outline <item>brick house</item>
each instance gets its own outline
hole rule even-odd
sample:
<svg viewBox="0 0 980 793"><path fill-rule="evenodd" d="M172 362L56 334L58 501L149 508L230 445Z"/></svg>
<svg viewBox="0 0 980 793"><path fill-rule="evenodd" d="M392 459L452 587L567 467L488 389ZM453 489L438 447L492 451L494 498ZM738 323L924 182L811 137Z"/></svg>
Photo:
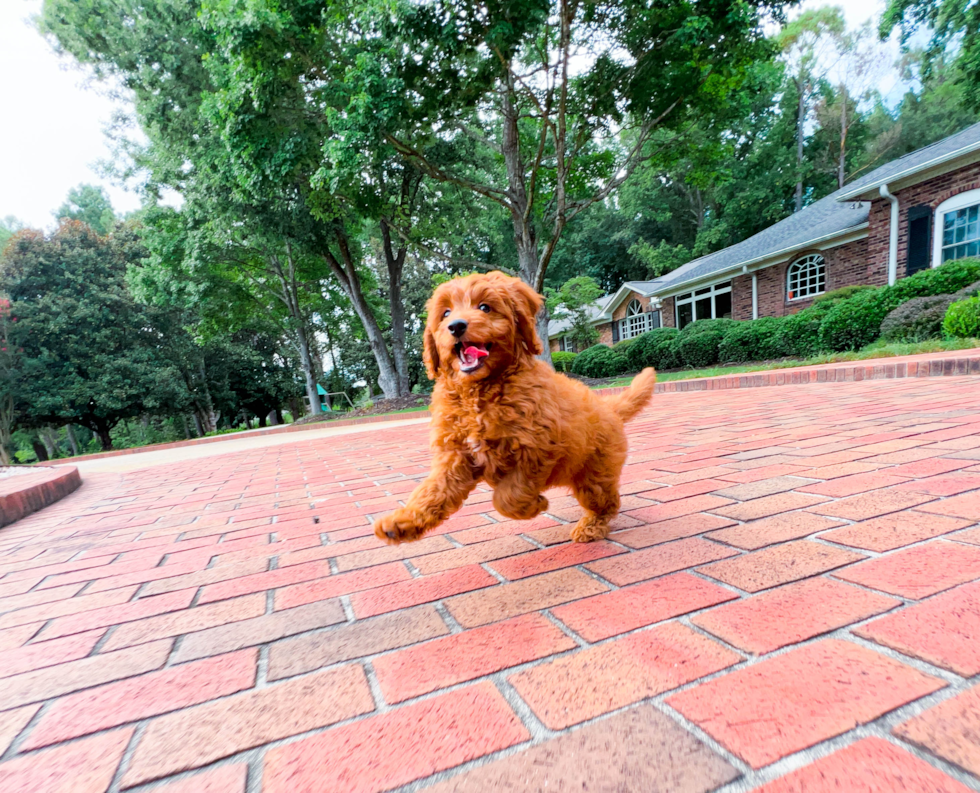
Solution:
<svg viewBox="0 0 980 793"><path fill-rule="evenodd" d="M742 242L694 260L653 281L626 282L619 290L598 300L593 309L593 323L599 331L602 343L611 344L660 326L680 327L702 318L723 317L742 320L790 314L809 306L817 294L856 284L882 285L951 259L980 255L980 127L979 123L945 139L893 161ZM564 323L550 323L549 340L552 351L567 349Z"/></svg>

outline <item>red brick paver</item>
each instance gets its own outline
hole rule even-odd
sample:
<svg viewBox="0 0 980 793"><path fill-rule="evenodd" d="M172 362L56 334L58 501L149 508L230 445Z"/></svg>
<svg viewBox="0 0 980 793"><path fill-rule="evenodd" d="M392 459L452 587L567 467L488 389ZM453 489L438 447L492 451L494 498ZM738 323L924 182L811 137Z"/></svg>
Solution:
<svg viewBox="0 0 980 793"><path fill-rule="evenodd" d="M738 791L957 791L980 788L980 650L980 380L953 376L831 383L824 383L660 394L629 427L630 456L622 477L623 508L607 541L582 546L568 540L581 509L568 491L549 491L549 511L531 521L507 520L493 509L490 489L479 485L458 514L420 542L385 547L372 534L371 518L403 501L429 468L426 425L409 425L290 443L139 469L123 474L92 474L73 495L0 530L0 790L103 792L136 788L172 793L416 790L661 790L706 793L733 780Z"/></svg>

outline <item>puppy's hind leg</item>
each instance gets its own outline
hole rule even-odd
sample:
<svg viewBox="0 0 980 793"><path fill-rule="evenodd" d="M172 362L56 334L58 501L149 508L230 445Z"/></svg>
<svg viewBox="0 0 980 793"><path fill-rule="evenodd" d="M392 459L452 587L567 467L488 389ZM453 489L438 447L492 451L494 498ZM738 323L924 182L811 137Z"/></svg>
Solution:
<svg viewBox="0 0 980 793"><path fill-rule="evenodd" d="M493 499L494 508L502 515L508 518L516 520L527 520L535 517L545 511L548 506L548 500L540 494L540 487L535 483L527 480L519 471L508 475L494 486Z"/></svg>
<svg viewBox="0 0 980 793"><path fill-rule="evenodd" d="M576 542L589 542L606 538L610 530L610 522L618 513L620 505L619 486L619 477L626 453L616 452L595 457L575 477L572 484L573 493L583 508L584 514L571 530L571 539Z"/></svg>

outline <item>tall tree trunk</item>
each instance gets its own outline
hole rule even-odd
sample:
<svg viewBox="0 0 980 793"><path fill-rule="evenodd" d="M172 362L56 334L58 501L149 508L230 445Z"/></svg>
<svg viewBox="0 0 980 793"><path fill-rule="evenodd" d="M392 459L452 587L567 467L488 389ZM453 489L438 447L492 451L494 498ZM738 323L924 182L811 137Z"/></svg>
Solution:
<svg viewBox="0 0 980 793"><path fill-rule="evenodd" d="M796 82L798 90L798 103L796 125L796 141L797 181L794 196L794 211L799 212L803 206L803 172L804 132L806 112L805 79L801 77Z"/></svg>
<svg viewBox="0 0 980 793"><path fill-rule="evenodd" d="M408 369L408 362L405 347L406 328L405 323L406 316L402 292L402 283L404 264L408 248L403 243L395 254L391 239L391 230L387 221L383 218L380 222L385 256L389 278L389 291L392 328L391 332L392 338L391 349L397 384L397 396L405 396L410 392Z"/></svg>
<svg viewBox="0 0 980 793"><path fill-rule="evenodd" d="M93 427L100 441L102 451L108 451L112 450L111 428L104 420L98 420Z"/></svg>
<svg viewBox="0 0 980 793"><path fill-rule="evenodd" d="M320 412L319 398L316 386L316 377L307 329L307 323L299 304L299 292L291 244L287 240L286 247L287 270L285 272L277 256L270 257L272 268L280 283L281 292L280 297L286 306L294 328L301 367L304 377L309 413L314 416Z"/></svg>
<svg viewBox="0 0 980 793"><path fill-rule="evenodd" d="M40 439L31 439L30 443L37 459L40 463L49 460L49 456L46 447Z"/></svg>
<svg viewBox="0 0 980 793"><path fill-rule="evenodd" d="M190 439L191 436L188 423L186 414L181 414L180 419L181 417L183 431L185 439Z"/></svg>
<svg viewBox="0 0 980 793"><path fill-rule="evenodd" d="M43 427L39 432L39 436L47 452L48 459L55 459L59 456L57 446L54 438L52 437L53 433L52 429L48 427Z"/></svg>
<svg viewBox="0 0 980 793"><path fill-rule="evenodd" d="M68 424L66 427L66 432L72 451L73 456L77 456L80 455L80 450L76 435L72 425Z"/></svg>
<svg viewBox="0 0 980 793"><path fill-rule="evenodd" d="M204 437L206 433L205 432L203 423L200 416L198 412L195 412L193 415L195 425L195 429L198 437Z"/></svg>
<svg viewBox="0 0 980 793"><path fill-rule="evenodd" d="M11 465L12 445L12 436L14 417L14 404L13 395L9 393L5 396L0 398L0 465Z"/></svg>
<svg viewBox="0 0 980 793"><path fill-rule="evenodd" d="M296 329L298 351L305 382L306 393L309 404L309 413L314 416L320 412L320 405L314 372L312 358L310 353L309 342L305 326L301 325Z"/></svg>
<svg viewBox="0 0 980 793"><path fill-rule="evenodd" d="M847 113L847 98L846 87L842 84L840 88L841 102L841 115L840 150L838 168L838 189L843 188L845 181L846 147L846 142L848 126Z"/></svg>
<svg viewBox="0 0 980 793"><path fill-rule="evenodd" d="M378 383L387 399L405 395L399 392L398 377L393 360L378 323L362 291L360 281L344 230L336 230L335 235L340 255L339 259L328 249L321 254L330 267L361 321L374 357L379 367Z"/></svg>

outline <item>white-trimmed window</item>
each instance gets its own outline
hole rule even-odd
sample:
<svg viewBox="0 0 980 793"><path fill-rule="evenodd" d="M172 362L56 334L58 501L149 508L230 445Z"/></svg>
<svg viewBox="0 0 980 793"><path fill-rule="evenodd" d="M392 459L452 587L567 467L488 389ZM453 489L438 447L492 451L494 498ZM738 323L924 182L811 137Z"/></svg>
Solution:
<svg viewBox="0 0 980 793"><path fill-rule="evenodd" d="M568 336L561 336L558 341L559 351L575 353L576 352L575 345Z"/></svg>
<svg viewBox="0 0 980 793"><path fill-rule="evenodd" d="M787 271L787 300L794 301L808 298L824 293L826 284L826 267L824 258L818 254L810 254L797 260L790 265Z"/></svg>
<svg viewBox="0 0 980 793"><path fill-rule="evenodd" d="M732 297L731 280L676 296L675 301L677 328L682 328L691 322L703 319L731 318L732 312Z"/></svg>
<svg viewBox="0 0 980 793"><path fill-rule="evenodd" d="M642 304L638 300L634 299L628 304L626 316L619 321L619 340L624 340L636 337L647 331L660 327L660 316L658 311L644 312Z"/></svg>
<svg viewBox="0 0 980 793"><path fill-rule="evenodd" d="M941 203L936 210L933 250L933 266L937 266L947 261L980 255L980 188L963 192Z"/></svg>

